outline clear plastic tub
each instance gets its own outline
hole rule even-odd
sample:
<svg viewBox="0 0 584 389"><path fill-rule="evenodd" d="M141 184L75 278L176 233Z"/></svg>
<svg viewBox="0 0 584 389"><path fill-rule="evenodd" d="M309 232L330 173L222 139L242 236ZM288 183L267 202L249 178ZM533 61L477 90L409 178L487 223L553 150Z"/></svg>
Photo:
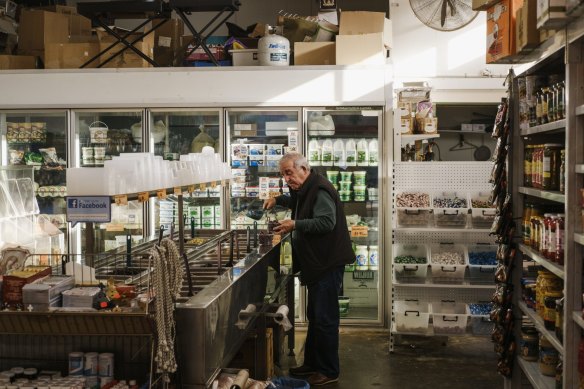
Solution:
<svg viewBox="0 0 584 389"><path fill-rule="evenodd" d="M395 318L396 330L399 332L407 332L424 334L427 333L429 327L430 307L428 303L415 300L410 300L406 301L395 301Z"/></svg>
<svg viewBox="0 0 584 389"><path fill-rule="evenodd" d="M491 227L496 215L496 208L491 204L489 202L490 193L486 192L474 192L469 194L471 210L471 220L473 228L484 229Z"/></svg>
<svg viewBox="0 0 584 389"><path fill-rule="evenodd" d="M458 228L465 228L467 224L467 217L469 210L469 203L467 194L462 192L435 192L432 197L432 203L434 210L434 222L437 227Z"/></svg>
<svg viewBox="0 0 584 389"><path fill-rule="evenodd" d="M462 334L466 333L466 329L468 322L468 312L466 304L451 302L434 302L431 307L432 311L432 318L434 333L437 334Z"/></svg>
<svg viewBox="0 0 584 389"><path fill-rule="evenodd" d="M431 223L432 209L432 198L429 192L412 190L410 191L397 192L395 202L397 210L397 225L400 227L427 227Z"/></svg>
<svg viewBox="0 0 584 389"><path fill-rule="evenodd" d="M430 245L429 250L430 264L433 282L438 283L461 283L464 279L467 261L466 248L462 245L446 243L446 244Z"/></svg>
<svg viewBox="0 0 584 389"><path fill-rule="evenodd" d="M397 282L422 282L427 278L428 262L428 257L427 246L422 244L417 245L413 244L395 244L393 247L393 266Z"/></svg>
<svg viewBox="0 0 584 389"><path fill-rule="evenodd" d="M496 270L497 262L496 255L498 246L489 244L478 244L476 245L468 246L467 251L467 256L469 267L470 281L473 283L490 283L494 282L494 274Z"/></svg>

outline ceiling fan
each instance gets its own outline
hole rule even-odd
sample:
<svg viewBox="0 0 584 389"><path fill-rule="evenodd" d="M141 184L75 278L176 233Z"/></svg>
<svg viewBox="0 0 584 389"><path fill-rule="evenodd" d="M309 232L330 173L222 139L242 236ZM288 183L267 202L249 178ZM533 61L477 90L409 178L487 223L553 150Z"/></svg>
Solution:
<svg viewBox="0 0 584 389"><path fill-rule="evenodd" d="M439 31L453 31L462 28L474 20L479 12L472 10L472 0L409 0L411 8L418 19L427 26Z"/></svg>

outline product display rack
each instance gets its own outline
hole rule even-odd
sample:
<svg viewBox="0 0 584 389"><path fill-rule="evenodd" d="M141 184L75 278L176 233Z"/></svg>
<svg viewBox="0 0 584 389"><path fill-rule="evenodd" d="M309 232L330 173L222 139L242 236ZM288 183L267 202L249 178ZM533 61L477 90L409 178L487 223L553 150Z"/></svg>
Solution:
<svg viewBox="0 0 584 389"><path fill-rule="evenodd" d="M559 265L545 258L535 250L519 243L519 251L523 254L516 256L516 267L521 269L525 260L532 260L563 280L564 309L563 340L557 339L554 333L545 329L539 316L520 300L520 293L514 293L515 319L520 322L523 316L529 317L539 331L547 336L553 347L557 349L563 360L563 389L582 387L578 367L579 359L578 350L583 328L582 311L582 267L583 249L580 190L584 183L582 173L584 138L584 120L582 114L582 104L584 100L584 62L581 57L584 47L584 18L580 16L574 18L536 51L529 55L532 63L516 70L518 76L546 76L558 73L565 76L566 95L565 118L560 120L520 130L518 83L514 83L512 110L513 114L512 147L509 163L510 192L513 196L513 215L521 218L525 202L542 204L557 208L562 207L565 215L564 236L564 265ZM551 143L562 143L565 147L565 193L537 189L523 186L524 144ZM524 376L536 388L552 388L553 378L542 375L536 363L525 362L517 353L513 376L505 381L505 388L521 388ZM514 276L514 287L516 291L521 291L520 274ZM520 337L520 326L516 325L515 335L517 342Z"/></svg>
<svg viewBox="0 0 584 389"><path fill-rule="evenodd" d="M392 196L395 205L395 198L397 193L403 191L418 191L431 193L441 191L488 192L489 188L488 178L491 168L490 162L393 162L393 179ZM392 316L390 346L390 353L393 349L396 335L418 335L435 336L433 326L429 326L427 331L421 333L399 331L396 326L396 301L416 300L420 302L435 303L446 301L454 301L458 303L484 303L490 301L494 290L494 283L473 283L465 275L463 281L450 283L440 282L419 282L396 282L395 271L392 269L392 291L391 298ZM466 228L450 228L428 227L413 228L403 227L393 227L393 244L437 244L445 242L467 245L472 245L478 243L493 243L493 238L489 236L489 229L473 228L469 220ZM465 334L469 334L467 326L463 325ZM440 333L447 336L454 334ZM465 314L464 320L468 319Z"/></svg>

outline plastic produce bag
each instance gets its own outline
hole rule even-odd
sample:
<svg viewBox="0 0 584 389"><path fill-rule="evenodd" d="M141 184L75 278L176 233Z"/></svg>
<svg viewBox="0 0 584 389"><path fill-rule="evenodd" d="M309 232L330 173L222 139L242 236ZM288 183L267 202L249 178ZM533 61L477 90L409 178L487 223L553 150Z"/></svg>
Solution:
<svg viewBox="0 0 584 389"><path fill-rule="evenodd" d="M274 389L310 389L310 385L307 381L288 377L278 377L271 380L270 386L267 388Z"/></svg>

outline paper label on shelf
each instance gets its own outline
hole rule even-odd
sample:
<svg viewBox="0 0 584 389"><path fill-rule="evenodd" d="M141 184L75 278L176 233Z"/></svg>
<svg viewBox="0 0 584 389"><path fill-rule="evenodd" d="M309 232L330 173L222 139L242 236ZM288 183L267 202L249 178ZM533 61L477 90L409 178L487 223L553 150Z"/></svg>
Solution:
<svg viewBox="0 0 584 389"><path fill-rule="evenodd" d="M166 199L167 195L166 194L166 189L160 189L156 191L157 193L157 197L159 200L163 200Z"/></svg>
<svg viewBox="0 0 584 389"><path fill-rule="evenodd" d="M138 194L138 200L140 203L144 203L144 202L148 201L149 197L149 192L141 192L139 193Z"/></svg>
<svg viewBox="0 0 584 389"><path fill-rule="evenodd" d="M188 193L191 194L195 191L195 185L189 185L187 189Z"/></svg>
<svg viewBox="0 0 584 389"><path fill-rule="evenodd" d="M109 222L111 219L111 202L109 196L66 196L67 210L67 222L71 222L73 227L80 222Z"/></svg>
<svg viewBox="0 0 584 389"><path fill-rule="evenodd" d="M368 227L366 226L352 226L351 229L351 237L357 238L358 237L368 237Z"/></svg>
<svg viewBox="0 0 584 389"><path fill-rule="evenodd" d="M212 188L215 188L217 186L217 182L216 181L212 181L210 184L211 189Z"/></svg>
<svg viewBox="0 0 584 389"><path fill-rule="evenodd" d="M202 183L199 185L199 189L201 190L205 190L206 188L206 183Z"/></svg>
<svg viewBox="0 0 584 389"><path fill-rule="evenodd" d="M181 195L182 195L183 191L182 192L182 187L174 187L174 195L178 196Z"/></svg>
<svg viewBox="0 0 584 389"><path fill-rule="evenodd" d="M126 205L128 204L128 200L127 195L123 194L124 195L116 195L114 196L115 204L118 205Z"/></svg>

